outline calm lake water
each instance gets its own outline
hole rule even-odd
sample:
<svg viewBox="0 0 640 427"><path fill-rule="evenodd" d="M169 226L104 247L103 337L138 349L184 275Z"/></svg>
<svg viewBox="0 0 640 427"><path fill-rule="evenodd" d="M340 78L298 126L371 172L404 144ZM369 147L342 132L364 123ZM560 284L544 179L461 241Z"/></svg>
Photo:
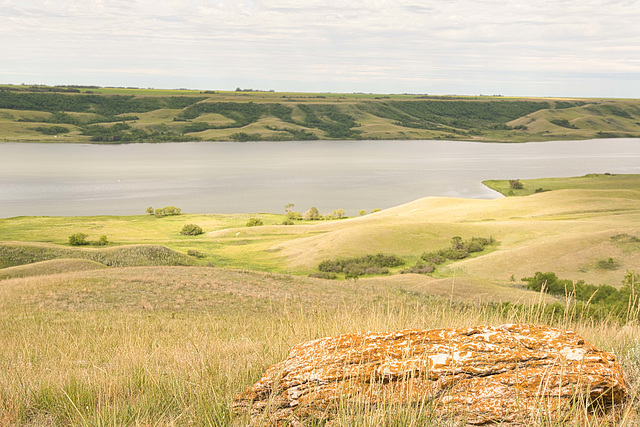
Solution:
<svg viewBox="0 0 640 427"><path fill-rule="evenodd" d="M640 173L640 139L600 139L583 141L565 141L519 144L499 144L441 141L337 141L224 143L216 142L111 145L36 144L0 143L0 217L27 215L53 216L143 214L147 207L179 206L187 213L229 213L284 212L284 204L295 203L294 210L303 211L315 205L321 213L342 208L351 216L361 209L387 208L426 196L447 196L469 198L495 198L501 196L482 185L481 180L573 176L589 173Z"/></svg>

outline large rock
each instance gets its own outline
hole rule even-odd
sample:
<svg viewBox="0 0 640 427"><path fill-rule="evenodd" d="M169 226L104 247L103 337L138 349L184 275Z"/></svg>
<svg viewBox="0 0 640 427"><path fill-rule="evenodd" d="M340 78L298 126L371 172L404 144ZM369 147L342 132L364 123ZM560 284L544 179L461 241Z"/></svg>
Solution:
<svg viewBox="0 0 640 427"><path fill-rule="evenodd" d="M390 333L354 333L314 340L296 345L286 360L270 367L261 379L234 399L234 409L237 413L250 412L253 420L276 426L286 421L295 424L307 417L322 414L330 416L339 404L359 402L367 404L430 402L436 417L453 418L463 423L480 424L495 422L525 422L542 414L546 417L559 415L576 402L598 403L599 407L609 407L622 401L626 394L622 368L611 353L601 351L588 344L576 333L543 326L527 325L503 325L453 329L417 330L412 329Z"/></svg>

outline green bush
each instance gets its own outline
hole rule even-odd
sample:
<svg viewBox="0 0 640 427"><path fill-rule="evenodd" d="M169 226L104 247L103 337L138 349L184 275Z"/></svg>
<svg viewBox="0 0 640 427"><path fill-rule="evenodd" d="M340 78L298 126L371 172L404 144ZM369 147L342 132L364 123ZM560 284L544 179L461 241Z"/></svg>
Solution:
<svg viewBox="0 0 640 427"><path fill-rule="evenodd" d="M516 190L525 188L524 187L524 186L520 180L518 179L514 179L516 180L509 180L509 184L511 189L516 189Z"/></svg>
<svg viewBox="0 0 640 427"><path fill-rule="evenodd" d="M597 268L607 270L614 270L618 268L619 264L612 258L608 258L608 260L599 260L596 265L597 265Z"/></svg>
<svg viewBox="0 0 640 427"><path fill-rule="evenodd" d="M184 225L180 233L184 235L193 236L195 235L199 235L204 233L203 229L199 226L194 224L187 224L185 225Z"/></svg>
<svg viewBox="0 0 640 427"><path fill-rule="evenodd" d="M108 240L106 235L101 235L99 239L97 244L100 246L105 246L109 244Z"/></svg>
<svg viewBox="0 0 640 427"><path fill-rule="evenodd" d="M264 225L264 223L260 218L256 218L254 217L255 218L250 218L248 222L246 224L247 227L260 226Z"/></svg>
<svg viewBox="0 0 640 427"><path fill-rule="evenodd" d="M405 261L400 256L380 254L367 255L360 257L329 260L322 261L318 266L318 270L322 272L343 273L346 275L382 274L389 274L388 268L404 265Z"/></svg>
<svg viewBox="0 0 640 427"><path fill-rule="evenodd" d="M426 263L419 261L413 267L406 269L401 270L400 273L403 274L409 273L422 274L429 274L434 272L435 270L435 266L434 264Z"/></svg>
<svg viewBox="0 0 640 427"><path fill-rule="evenodd" d="M458 236L452 237L451 247L432 252L426 252L422 254L421 259L429 265L437 266L436 265L442 264L448 260L458 260L466 258L472 253L482 252L486 247L494 242L493 238L473 237L469 240L464 240ZM417 265L413 268L421 269Z"/></svg>
<svg viewBox="0 0 640 427"><path fill-rule="evenodd" d="M193 249L190 249L187 251L187 255L197 258L201 258L205 257L205 254L197 250Z"/></svg>
<svg viewBox="0 0 640 427"><path fill-rule="evenodd" d="M68 128L60 126L51 126L49 127L43 126L34 128L32 129L34 130L41 133L45 135L55 135L65 133L69 133L70 131Z"/></svg>
<svg viewBox="0 0 640 427"><path fill-rule="evenodd" d="M322 218L321 217L317 208L316 207L312 207L305 213L304 218L304 219L309 220L319 220Z"/></svg>
<svg viewBox="0 0 640 427"><path fill-rule="evenodd" d="M291 211L287 212L287 218L290 220L302 220L303 218L301 213L299 212L298 212Z"/></svg>
<svg viewBox="0 0 640 427"><path fill-rule="evenodd" d="M337 279L337 275L335 273L327 272L317 272L309 274L309 277L325 279L333 280Z"/></svg>
<svg viewBox="0 0 640 427"><path fill-rule="evenodd" d="M71 235L70 235L68 239L70 245L73 246L87 245L86 239L89 235L82 233L76 233Z"/></svg>
<svg viewBox="0 0 640 427"><path fill-rule="evenodd" d="M156 208L155 211L152 207L148 207L146 211L147 213L152 214L159 218L162 217L167 216L171 216L182 215L181 208L180 208L172 206L167 206L169 207L160 208Z"/></svg>
<svg viewBox="0 0 640 427"><path fill-rule="evenodd" d="M573 129L578 129L578 127L577 127L571 123L566 119L551 119L550 122L555 125L566 128Z"/></svg>
<svg viewBox="0 0 640 427"><path fill-rule="evenodd" d="M539 271L532 276L521 279L527 283L527 289L546 292L553 295L570 297L587 310L601 309L605 312L607 317L625 318L631 314L635 316L638 315L640 302L637 297L640 274L628 270L622 282L622 288L617 288L606 284L597 286L580 281L575 282L567 279L559 279L555 273L551 272L543 273Z"/></svg>

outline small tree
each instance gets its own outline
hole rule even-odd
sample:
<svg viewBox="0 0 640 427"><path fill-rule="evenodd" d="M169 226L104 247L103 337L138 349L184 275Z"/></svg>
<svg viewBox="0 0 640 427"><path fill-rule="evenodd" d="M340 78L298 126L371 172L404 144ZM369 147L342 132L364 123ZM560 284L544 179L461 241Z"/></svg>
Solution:
<svg viewBox="0 0 640 427"><path fill-rule="evenodd" d="M332 214L333 218L341 219L344 215L345 213L344 209L336 209L338 210L333 210Z"/></svg>
<svg viewBox="0 0 640 427"><path fill-rule="evenodd" d="M293 207L296 206L292 203L289 203L284 206L285 211L287 214L291 212Z"/></svg>
<svg viewBox="0 0 640 427"><path fill-rule="evenodd" d="M86 239L89 235L82 233L76 233L71 235L70 235L68 239L70 245L73 246L87 245Z"/></svg>
<svg viewBox="0 0 640 427"><path fill-rule="evenodd" d="M200 226L193 224L187 224L185 225L184 225L180 233L184 235L192 236L195 235L199 235L204 233L202 228Z"/></svg>
<svg viewBox="0 0 640 427"><path fill-rule="evenodd" d="M363 216L367 214L366 210L362 209L364 210L359 210L358 214L360 215L358 216Z"/></svg>
<svg viewBox="0 0 640 427"><path fill-rule="evenodd" d="M318 220L320 219L320 215L318 209L315 207L311 207L305 214L305 219L310 220Z"/></svg>
<svg viewBox="0 0 640 427"><path fill-rule="evenodd" d="M513 189L519 190L524 188L524 186L520 181L519 179L514 179L516 180L509 180L510 188Z"/></svg>
<svg viewBox="0 0 640 427"><path fill-rule="evenodd" d="M153 215L154 213L154 209L150 206L146 209L146 213L150 215Z"/></svg>
<svg viewBox="0 0 640 427"><path fill-rule="evenodd" d="M246 225L248 227L256 226L260 226L264 225L263 221L259 218L250 218Z"/></svg>
<svg viewBox="0 0 640 427"><path fill-rule="evenodd" d="M109 243L106 235L101 235L99 239L97 244L100 246L105 246Z"/></svg>
<svg viewBox="0 0 640 427"><path fill-rule="evenodd" d="M160 208L156 208L153 213L158 218L162 218L160 217L164 216L163 211L164 210Z"/></svg>

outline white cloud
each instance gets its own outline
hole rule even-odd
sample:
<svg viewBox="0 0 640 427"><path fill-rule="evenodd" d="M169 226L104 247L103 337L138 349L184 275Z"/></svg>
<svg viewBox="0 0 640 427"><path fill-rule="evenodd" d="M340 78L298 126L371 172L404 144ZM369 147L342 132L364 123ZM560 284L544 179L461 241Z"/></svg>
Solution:
<svg viewBox="0 0 640 427"><path fill-rule="evenodd" d="M329 2L317 0L216 0L131 0L62 0L58 1L6 0L0 2L0 56L12 59L1 64L2 74L18 83L34 72L43 73L43 83L71 83L90 77L97 84L182 87L187 81L199 88L224 88L221 84L248 87L248 82L256 87L303 91L305 82L315 90L345 90L352 86L354 91L480 93L490 84L504 83L502 93L531 94L525 76L536 76L537 95L563 90L562 81L575 92L556 95L591 96L640 96L640 84L630 89L628 79L640 80L639 47L640 1L552 0L525 1L521 0L452 0L447 2L396 0L358 0ZM600 93L594 79L605 89L611 93ZM621 73L628 81L616 82ZM134 74L115 70L139 70Z"/></svg>

